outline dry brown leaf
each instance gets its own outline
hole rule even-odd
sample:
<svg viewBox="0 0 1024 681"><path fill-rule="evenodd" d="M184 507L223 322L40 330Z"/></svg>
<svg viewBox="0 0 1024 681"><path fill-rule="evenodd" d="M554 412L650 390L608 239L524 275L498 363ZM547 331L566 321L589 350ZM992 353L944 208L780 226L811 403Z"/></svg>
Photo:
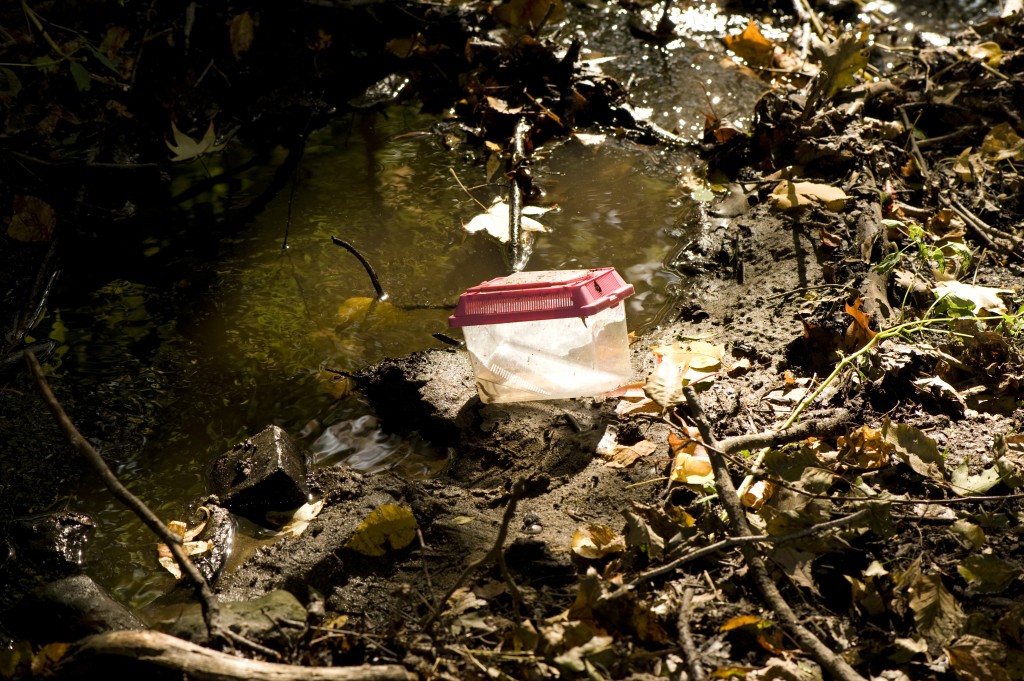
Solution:
<svg viewBox="0 0 1024 681"><path fill-rule="evenodd" d="M869 470L875 470L883 467L889 463L889 458L894 450L894 444L885 440L881 431L863 425L845 436L838 436L837 443L840 460L858 468Z"/></svg>
<svg viewBox="0 0 1024 681"><path fill-rule="evenodd" d="M794 182L786 180L778 184L773 190L769 198L779 209L790 210L813 203L817 203L833 211L839 211L843 209L849 196L839 188L824 184L808 182Z"/></svg>
<svg viewBox="0 0 1024 681"><path fill-rule="evenodd" d="M604 456L606 466L614 468L623 468L632 464L637 460L647 456L656 451L657 447L654 443L647 440L642 440L632 445L616 444L608 455Z"/></svg>
<svg viewBox="0 0 1024 681"><path fill-rule="evenodd" d="M844 343L848 349L860 349L874 338L876 332L871 329L869 320L867 314L862 310L863 303L863 299L858 296L853 305L846 303L845 308L846 313L853 318L845 334Z"/></svg>
<svg viewBox="0 0 1024 681"><path fill-rule="evenodd" d="M775 490L775 485L767 480L762 479L754 482L743 495L741 498L743 505L755 511L761 509L764 505L772 496Z"/></svg>
<svg viewBox="0 0 1024 681"><path fill-rule="evenodd" d="M8 224L7 234L12 239L25 242L33 242L50 241L53 237L56 227L56 214L52 206L37 197L29 195L17 195L14 199L14 214L6 220Z"/></svg>
<svg viewBox="0 0 1024 681"><path fill-rule="evenodd" d="M229 30L231 49L233 55L236 59L240 59L241 54L249 50L254 40L254 29L255 23L252 15L247 11L233 17L231 21Z"/></svg>
<svg viewBox="0 0 1024 681"><path fill-rule="evenodd" d="M612 553L620 553L626 550L626 541L623 535L619 534L607 526L599 523L586 523L575 530L572 540L572 549L574 553L588 559L600 559Z"/></svg>

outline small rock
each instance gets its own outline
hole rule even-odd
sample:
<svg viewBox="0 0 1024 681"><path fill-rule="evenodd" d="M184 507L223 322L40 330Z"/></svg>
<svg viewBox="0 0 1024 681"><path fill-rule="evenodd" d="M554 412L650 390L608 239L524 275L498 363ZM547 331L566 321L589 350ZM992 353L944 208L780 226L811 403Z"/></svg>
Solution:
<svg viewBox="0 0 1024 681"><path fill-rule="evenodd" d="M282 648L294 642L289 640L289 634L297 635L302 630L280 625L285 620L304 623L307 618L306 609L289 591L275 590L258 599L247 601L223 601L219 603L221 625L248 639L270 647ZM155 629L198 644L207 643L208 635L199 603L189 603L181 606L168 608L162 613L150 613L150 618Z"/></svg>
<svg viewBox="0 0 1024 681"><path fill-rule="evenodd" d="M88 635L107 631L146 629L145 623L117 601L104 589L87 576L80 574L47 583L36 589L20 601L9 618L5 619L16 635L40 643L58 641L73 641Z"/></svg>
<svg viewBox="0 0 1024 681"><path fill-rule="evenodd" d="M307 502L310 495L306 479L307 470L306 459L283 429L273 425L237 445L214 460L210 478L210 491L219 497L224 507L237 514L266 525L266 513L292 510Z"/></svg>

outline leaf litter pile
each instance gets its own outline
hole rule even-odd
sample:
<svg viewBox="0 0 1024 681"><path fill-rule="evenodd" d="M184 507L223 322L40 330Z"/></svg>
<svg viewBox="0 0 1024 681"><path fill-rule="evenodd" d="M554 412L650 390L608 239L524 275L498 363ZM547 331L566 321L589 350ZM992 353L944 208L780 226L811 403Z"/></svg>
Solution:
<svg viewBox="0 0 1024 681"><path fill-rule="evenodd" d="M359 626L348 603L335 597L288 657L292 662L319 665L399 662L425 679L958 679L1024 679L1024 557L1020 545L1024 491L1024 434L1022 430L1024 209L1021 170L1024 159L1024 24L1014 16L990 19L945 43L901 44L806 11L786 38L767 39L756 21L723 39L735 67L766 89L746 127L707 113L700 173L681 180L680 189L704 204L707 233L676 256L679 271L703 262L691 295L680 300L675 319L633 344L647 377L593 403L602 423L583 453L588 461L573 476L502 458L508 483L494 494L424 482L419 492L393 492L366 508L354 507L342 555L349 575L394 570L380 614L365 609ZM540 36L573 11L556 2L514 0L495 9L505 42L475 40L467 48L478 60L457 108L460 135L488 150L487 177L498 174L514 117L533 116L535 143L597 123L603 136L643 131L646 143L679 144L679 135L622 119L614 83L595 74L571 79L577 53L557 57ZM27 240L52 228L51 208L33 197L21 197L7 223L12 238ZM418 32L387 44L412 74L448 52ZM188 135L173 127L167 146L180 161L219 151L213 124L202 134ZM613 499L594 493L589 512L566 512L550 503L560 483L584 495L589 481L618 489ZM498 199L467 227L501 237L511 207ZM487 549L477 555L447 555L443 539L455 530L476 534ZM565 95L546 104L491 62L531 76ZM327 534L330 515L347 496L336 492L319 517L301 519L293 534ZM490 514L489 523L470 511L443 519L431 513L461 493ZM656 26L636 25L638 37L659 43L673 37L667 12ZM515 427L484 415L476 426L493 439ZM244 23L230 28L241 53L249 31ZM564 421L581 432L578 411L566 410Z"/></svg>

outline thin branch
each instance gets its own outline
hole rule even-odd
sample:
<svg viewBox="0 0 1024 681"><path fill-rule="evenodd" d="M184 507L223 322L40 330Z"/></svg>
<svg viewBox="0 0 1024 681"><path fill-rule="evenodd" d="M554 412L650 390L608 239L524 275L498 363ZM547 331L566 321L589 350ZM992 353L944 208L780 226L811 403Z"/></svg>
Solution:
<svg viewBox="0 0 1024 681"><path fill-rule="evenodd" d="M677 620L679 643L685 655L688 674L688 681L705 681L706 675L700 661L696 646L693 639L689 624L690 609L692 604L693 592L692 588L685 588Z"/></svg>
<svg viewBox="0 0 1024 681"><path fill-rule="evenodd" d="M511 182L509 197L509 269L516 273L525 267L529 254L522 237L522 210L530 182L527 168L529 162L526 149L527 136L530 131L530 125L526 116L517 120L512 141L512 152L509 164L509 171Z"/></svg>
<svg viewBox="0 0 1024 681"><path fill-rule="evenodd" d="M786 632L811 656L838 681L866 681L844 659L831 650L809 630L803 626L795 613L780 593L762 557L753 544L743 544L740 548L756 585L769 606L775 613ZM704 442L710 444L708 455L714 471L717 491L728 516L732 537L752 537L746 518L746 513L737 494L724 457L719 452L720 446L711 431L693 387L687 386L684 392L692 417L701 433Z"/></svg>
<svg viewBox="0 0 1024 681"><path fill-rule="evenodd" d="M344 248L356 257L367 273L375 290L377 301L382 302L388 299L388 295L384 290L375 272L372 267L366 259L354 246L347 242L332 235L331 239L334 244Z"/></svg>
<svg viewBox="0 0 1024 681"><path fill-rule="evenodd" d="M462 587L475 570L493 560L501 560L508 530L518 502L526 492L526 479L519 479L514 484L493 545L486 555L479 559L472 562L466 567L429 615L422 623L422 629L427 630L437 619L455 591ZM514 599L518 598L519 594L515 584L509 579L505 568L505 576Z"/></svg>
<svg viewBox="0 0 1024 681"><path fill-rule="evenodd" d="M191 583L202 605L204 617L210 636L214 637L222 633L218 623L219 611L217 600L205 578L188 557L182 546L182 538L169 530L159 518L138 498L123 486L94 447L84 438L67 415L52 391L33 352L25 351L25 358L40 394L57 423L70 442L100 476L108 490L137 516L159 538L168 546L181 570Z"/></svg>

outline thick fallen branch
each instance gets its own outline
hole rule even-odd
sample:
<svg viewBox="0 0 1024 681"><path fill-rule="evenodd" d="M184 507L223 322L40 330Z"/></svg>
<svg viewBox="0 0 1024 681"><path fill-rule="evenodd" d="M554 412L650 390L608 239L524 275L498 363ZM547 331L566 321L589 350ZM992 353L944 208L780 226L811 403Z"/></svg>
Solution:
<svg viewBox="0 0 1024 681"><path fill-rule="evenodd" d="M763 559L753 544L741 544L740 549L758 589L786 632L826 671L840 681L866 681L844 659L832 651L808 629L801 624L797 616L779 592ZM694 389L687 385L684 392L693 419L701 433L704 442L710 445L707 449L714 473L718 494L727 514L733 537L748 537L752 534L747 523L745 510L737 495L724 456L720 453L721 445L714 437L707 422Z"/></svg>
<svg viewBox="0 0 1024 681"><path fill-rule="evenodd" d="M399 665L344 667L304 667L246 659L215 651L162 633L151 631L120 631L99 634L85 638L73 645L59 662L56 671L58 678L143 678L143 674L154 667L180 672L182 677L200 681L414 681L416 676Z"/></svg>

